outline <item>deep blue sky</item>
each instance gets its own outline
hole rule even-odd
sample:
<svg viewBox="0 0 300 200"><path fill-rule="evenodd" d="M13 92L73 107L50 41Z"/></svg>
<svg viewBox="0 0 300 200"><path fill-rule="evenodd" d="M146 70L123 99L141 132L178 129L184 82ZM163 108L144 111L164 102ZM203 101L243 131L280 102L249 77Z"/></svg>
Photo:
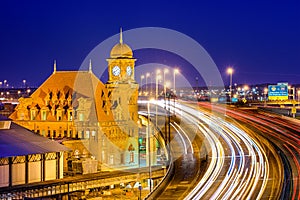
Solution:
<svg viewBox="0 0 300 200"><path fill-rule="evenodd" d="M7 79L9 84L17 86L21 84L23 79L27 80L28 84L39 86L52 72L53 59L57 59L58 69L75 70L79 68L84 58L94 47L107 38L117 33L121 26L126 30L134 28L151 26L158 27L163 27L179 31L191 37L200 43L208 52L216 63L226 83L229 77L225 72L226 66L233 65L235 72L233 78L235 83L262 83L284 81L300 84L300 1L190 1L77 1L60 1L56 0L42 1L16 1L2 0L0 4L0 64L1 68L0 81Z"/></svg>

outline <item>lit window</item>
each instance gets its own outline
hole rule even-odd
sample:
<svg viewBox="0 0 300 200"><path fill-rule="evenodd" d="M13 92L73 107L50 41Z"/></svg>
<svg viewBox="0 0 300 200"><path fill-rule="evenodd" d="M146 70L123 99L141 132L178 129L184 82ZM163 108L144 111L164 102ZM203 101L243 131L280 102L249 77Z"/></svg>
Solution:
<svg viewBox="0 0 300 200"><path fill-rule="evenodd" d="M114 163L114 155L112 153L110 156L110 163L109 164L113 165Z"/></svg>
<svg viewBox="0 0 300 200"><path fill-rule="evenodd" d="M93 138L96 134L96 131L94 129L92 132L92 133Z"/></svg>
<svg viewBox="0 0 300 200"><path fill-rule="evenodd" d="M57 121L61 121L62 119L62 110L57 110Z"/></svg>
<svg viewBox="0 0 300 200"><path fill-rule="evenodd" d="M79 113L79 121L84 121L84 114L83 113Z"/></svg>
<svg viewBox="0 0 300 200"><path fill-rule="evenodd" d="M68 121L72 121L72 111L69 111L68 114Z"/></svg>
<svg viewBox="0 0 300 200"><path fill-rule="evenodd" d="M42 116L41 115L41 120L46 120L47 116L45 115L47 114L45 110L43 110L41 114Z"/></svg>
<svg viewBox="0 0 300 200"><path fill-rule="evenodd" d="M36 111L35 110L31 110L31 120L35 120L36 115Z"/></svg>
<svg viewBox="0 0 300 200"><path fill-rule="evenodd" d="M88 139L90 136L90 131L88 129L86 132L86 138Z"/></svg>

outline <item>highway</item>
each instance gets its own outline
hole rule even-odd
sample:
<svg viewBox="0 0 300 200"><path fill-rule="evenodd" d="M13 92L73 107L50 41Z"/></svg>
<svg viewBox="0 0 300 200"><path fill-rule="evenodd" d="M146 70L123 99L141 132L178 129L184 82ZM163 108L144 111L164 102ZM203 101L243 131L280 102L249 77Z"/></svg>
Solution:
<svg viewBox="0 0 300 200"><path fill-rule="evenodd" d="M300 124L299 120L274 114L267 113L263 111L257 110L248 111L234 108L226 109L226 115L227 115L245 125L251 126L251 129L256 131L256 133L261 135L269 141L276 149L278 154L281 158L283 165L285 177L284 178L284 182L281 194L281 199L300 199L300 182L299 178L300 174L300 148L299 150L300 142ZM225 112L224 107L220 106L215 106L214 110L217 112ZM206 107L207 109L211 109L211 104L202 103L200 107Z"/></svg>
<svg viewBox="0 0 300 200"><path fill-rule="evenodd" d="M171 150L175 166L172 180L164 184L159 193L160 194L150 195L147 199L226 199L230 198L235 199L279 199L284 183L284 173L283 163L277 152L277 149L263 137L257 134L247 127L243 126L228 116L206 110L200 109L197 104L191 104L177 103L175 107L172 103L166 107L176 114L176 122L171 122L172 130ZM164 107L163 103L159 101L153 103L159 106ZM204 171L201 164L207 157ZM184 179L184 177L189 177L194 175L193 179ZM191 175L187 176L187 172ZM193 147L196 147L196 152Z"/></svg>

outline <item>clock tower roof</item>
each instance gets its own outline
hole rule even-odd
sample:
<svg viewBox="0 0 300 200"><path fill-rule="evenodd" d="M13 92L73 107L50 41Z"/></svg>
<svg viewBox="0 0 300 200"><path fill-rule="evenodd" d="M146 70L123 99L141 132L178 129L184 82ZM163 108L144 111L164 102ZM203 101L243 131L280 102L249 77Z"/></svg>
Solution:
<svg viewBox="0 0 300 200"><path fill-rule="evenodd" d="M110 53L110 57L113 58L131 58L133 57L133 53L132 50L127 44L123 43L122 30L121 28L120 33L120 39L119 43L115 45L112 49Z"/></svg>

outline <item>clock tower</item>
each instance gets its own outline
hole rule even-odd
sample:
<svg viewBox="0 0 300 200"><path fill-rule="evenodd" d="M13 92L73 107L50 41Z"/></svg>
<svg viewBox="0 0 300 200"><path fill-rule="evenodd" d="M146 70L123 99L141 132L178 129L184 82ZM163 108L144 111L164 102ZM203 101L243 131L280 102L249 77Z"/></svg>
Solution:
<svg viewBox="0 0 300 200"><path fill-rule="evenodd" d="M119 43L115 45L112 49L110 53L110 58L107 59L108 65L108 69L109 77L108 81L105 85L108 90L108 96L111 103L115 121L124 121L124 120L137 123L138 119L138 107L137 103L138 95L138 85L134 77L134 71L135 63L136 59L133 57L133 53L131 49L127 44L123 43L122 28L120 34L120 38Z"/></svg>
<svg viewBox="0 0 300 200"><path fill-rule="evenodd" d="M108 69L109 77L108 84L111 83L132 83L136 84L135 80L134 79L134 67L136 59L134 58L133 57L133 53L131 49L127 44L123 43L123 40L122 31L121 29L119 43L115 45L112 49L110 53L110 58L107 59L108 65Z"/></svg>
<svg viewBox="0 0 300 200"><path fill-rule="evenodd" d="M114 122L118 127L114 129L114 134L119 135L126 135L128 139L123 141L113 141L114 139L111 140L112 143L116 143L123 142L126 150L119 153L126 155L130 154L130 160L126 159L126 163L131 163L132 166L138 164L137 159L138 161L138 106L137 102L138 96L138 92L139 84L135 81L134 72L135 62L136 60L133 56L132 49L128 45L123 42L122 29L120 32L120 38L119 42L113 47L110 53L110 57L107 59L108 65L108 80L105 85L107 89L108 93L108 99L110 102L110 110L113 115Z"/></svg>

